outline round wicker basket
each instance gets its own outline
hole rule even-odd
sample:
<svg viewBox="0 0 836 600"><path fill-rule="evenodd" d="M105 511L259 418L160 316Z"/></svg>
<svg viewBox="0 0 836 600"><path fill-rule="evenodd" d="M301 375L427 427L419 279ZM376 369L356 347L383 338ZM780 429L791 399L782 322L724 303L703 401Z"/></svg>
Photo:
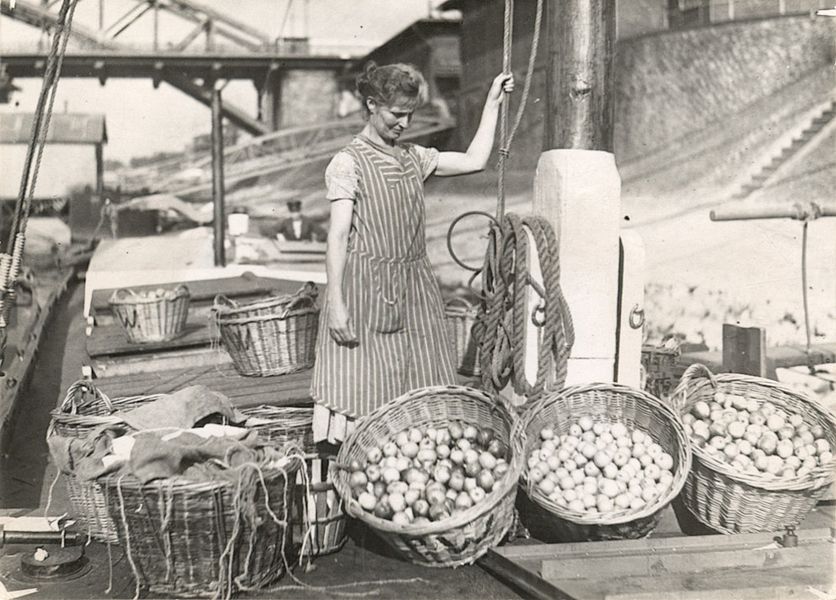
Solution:
<svg viewBox="0 0 836 600"><path fill-rule="evenodd" d="M98 427L105 425L115 425L123 421L111 414L117 411L127 411L154 400L160 396L135 396L112 400L91 382L82 380L76 382L70 386L60 406L51 412L51 420L47 434L48 440L54 436L81 439ZM109 514L101 486L97 482L80 480L74 474L70 473L65 475L69 498L76 517L80 520L85 532L98 540L108 543L118 543L117 530Z"/></svg>
<svg viewBox="0 0 836 600"><path fill-rule="evenodd" d="M237 478L196 482L176 478L155 480L144 485L132 477L111 476L100 479L111 518L118 524L119 535L138 586L162 597L229 597L238 591L262 588L276 581L286 570L291 537L289 527L293 498L291 486L303 461L298 458L292 458L282 470L243 464Z"/></svg>
<svg viewBox="0 0 836 600"><path fill-rule="evenodd" d="M597 421L623 424L630 429L637 429L649 434L674 460L674 478L668 490L638 510L625 510L602 514L577 512L555 503L537 487L527 481L528 465L524 465L520 483L525 492L520 499L520 518L536 538L549 542L563 542L632 539L649 536L658 524L663 510L681 490L691 466L692 454L683 425L675 412L656 398L642 391L618 384L604 383L572 387L544 396L527 408L518 423L513 436L525 440L524 456L529 456L544 427L553 427L556 436L567 433L570 425L586 414Z"/></svg>
<svg viewBox="0 0 836 600"><path fill-rule="evenodd" d="M220 337L238 373L244 376L268 376L286 374L312 367L315 359L316 338L320 312L316 304L316 290L312 284L292 295L278 296L240 305L220 295L215 299L213 310Z"/></svg>
<svg viewBox="0 0 836 600"><path fill-rule="evenodd" d="M489 429L510 448L509 469L484 500L468 509L443 520L424 525L399 525L366 512L352 496L348 482L349 472L332 464L331 473L336 489L344 501L347 513L369 526L402 557L417 564L434 567L453 567L472 563L492 547L500 543L513 523L517 481L522 465L522 450L519 440L510 437L515 422L511 412L497 400L480 391L462 386L438 386L412 390L378 409L359 422L355 430L342 445L337 458L339 465L346 465L357 459L363 465L368 448L378 447L404 429L412 427L447 427L452 420Z"/></svg>
<svg viewBox="0 0 836 600"><path fill-rule="evenodd" d="M702 523L724 533L746 533L779 531L786 527L798 525L826 493L834 478L834 464L821 465L806 475L792 478L770 478L742 472L712 456L703 449L694 444L694 466L685 483L681 499L686 508ZM711 402L718 391L754 399L761 403L768 401L787 412L801 415L806 423L821 426L831 447L836 449L836 419L827 409L790 387L768 379L739 374L713 374L704 365L694 364L687 369L672 397L683 416L700 400Z"/></svg>
<svg viewBox="0 0 836 600"><path fill-rule="evenodd" d="M458 372L463 375L474 376L479 376L481 373L479 343L473 334L473 329L479 309L463 298L454 298L445 303L445 316L449 336L454 349L454 356L457 362Z"/></svg>
<svg viewBox="0 0 836 600"><path fill-rule="evenodd" d="M131 289L120 289L115 291L109 299L111 309L132 343L144 343L168 341L183 333L187 319L190 300L190 293L187 287L182 284L173 289L162 288L165 292L148 296L140 294Z"/></svg>

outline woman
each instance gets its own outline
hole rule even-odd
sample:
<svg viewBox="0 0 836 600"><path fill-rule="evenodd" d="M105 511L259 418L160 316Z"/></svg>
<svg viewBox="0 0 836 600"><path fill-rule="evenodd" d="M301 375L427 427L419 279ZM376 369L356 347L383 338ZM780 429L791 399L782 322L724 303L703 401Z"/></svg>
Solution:
<svg viewBox="0 0 836 600"><path fill-rule="evenodd" d="M513 90L513 76L498 75L491 85L478 128L466 152L447 152L398 141L427 92L424 77L412 65L396 64L378 67L371 63L357 79L357 87L368 123L360 134L333 158L326 171L327 198L332 202L326 255L327 289L319 333L311 393L315 402L314 441L342 442L352 430L354 421L413 388L456 383L452 350L447 338L441 293L426 254L424 222L424 181L431 175L451 176L484 170L491 153L499 108L505 94Z"/></svg>

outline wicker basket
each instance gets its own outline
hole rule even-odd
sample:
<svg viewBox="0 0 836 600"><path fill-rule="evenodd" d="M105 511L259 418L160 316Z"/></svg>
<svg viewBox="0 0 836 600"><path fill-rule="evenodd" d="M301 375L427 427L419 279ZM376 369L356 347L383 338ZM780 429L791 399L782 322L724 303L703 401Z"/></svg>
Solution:
<svg viewBox="0 0 836 600"><path fill-rule="evenodd" d="M155 399L160 396L142 396L126 397L111 401L108 396L96 388L91 382L82 380L71 385L59 408L51 412L52 419L47 434L47 439L56 435L69 438L84 438L93 430L104 425L115 425L122 421L117 417L111 416L113 412L130 410ZM70 501L74 511L74 516L78 518L87 532L96 539L108 543L118 543L118 538L116 528L108 512L101 486L97 482L80 480L73 473L65 476Z"/></svg>
<svg viewBox="0 0 836 600"><path fill-rule="evenodd" d="M213 309L221 339L238 373L244 376L268 376L286 374L312 367L314 362L319 310L316 305L316 290L312 283L292 295L278 296L240 305L222 296L216 297Z"/></svg>
<svg viewBox="0 0 836 600"><path fill-rule="evenodd" d="M256 431L261 439L275 446L282 446L289 443L294 443L299 445L305 454L313 454L317 449L313 441L312 422L313 416L313 408L307 407L281 407L262 405L260 406L243 408L239 410L249 418L262 420L255 423L248 421L246 424L247 428Z"/></svg>
<svg viewBox="0 0 836 600"><path fill-rule="evenodd" d="M510 411L497 400L478 390L460 386L438 386L413 390L381 407L362 420L341 447L337 459L339 464L346 465L357 459L362 464L370 447L376 447L408 427L446 427L453 420L492 430L496 436L510 447L509 469L484 500L468 509L443 520L424 525L399 525L366 512L351 495L347 471L332 465L331 472L336 489L345 502L346 512L372 528L381 538L404 558L420 565L435 567L453 567L472 563L491 548L502 541L513 522L517 482L522 466L522 448L519 440L511 437L514 419Z"/></svg>
<svg viewBox="0 0 836 600"><path fill-rule="evenodd" d="M643 389L657 398L668 398L675 388L678 381L677 368L677 361L681 353L678 348L672 347L643 345L641 351L641 363L645 376Z"/></svg>
<svg viewBox="0 0 836 600"><path fill-rule="evenodd" d="M347 519L343 507L343 503L332 482L329 470L332 457L315 455L306 457L307 483L299 473L297 477L294 502L294 539L299 540L302 556L318 556L332 553L340 550L346 541L345 528Z"/></svg>
<svg viewBox="0 0 836 600"><path fill-rule="evenodd" d="M247 423L248 428L257 431L261 439L278 446L291 442L299 444L306 455L306 478L301 470L297 475L295 489L293 523L294 539L301 548L302 556L317 556L331 553L341 549L345 541L345 523L346 519L341 500L337 494L328 474L329 458L318 456L312 430L313 408L259 406L241 409L245 415L270 421L256 424Z"/></svg>
<svg viewBox="0 0 836 600"><path fill-rule="evenodd" d="M228 597L241 590L262 588L278 579L286 570L290 538L287 525L292 511L292 497L286 481L294 478L302 463L301 459L293 458L284 470L260 470L246 466L247 488L255 491L254 496L243 501L235 497L241 486L235 479L199 482L176 479L159 480L143 485L134 478L113 476L102 479L107 506L114 521L118 524L119 535L138 585L159 596ZM254 512L250 518L244 518L252 506Z"/></svg>
<svg viewBox="0 0 836 600"><path fill-rule="evenodd" d="M445 304L445 314L448 333L454 349L454 353L459 374L470 376L480 376L481 372L479 343L473 334L473 329L479 309L463 298L453 298Z"/></svg>
<svg viewBox="0 0 836 600"><path fill-rule="evenodd" d="M588 415L597 420L623 424L630 429L638 429L649 434L674 460L674 477L668 490L640 509L617 511L604 515L578 512L556 504L538 488L529 484L526 479L529 467L524 466L521 483L526 493L520 497L520 517L534 537L549 542L589 541L629 539L646 537L655 529L665 508L681 490L691 466L692 457L689 443L682 423L675 412L656 398L642 391L618 384L590 384L568 388L545 396L526 409L513 435L525 439L525 457L531 452L542 428L553 427L556 436L567 433L570 426L581 416Z"/></svg>
<svg viewBox="0 0 836 600"><path fill-rule="evenodd" d="M145 296L130 289L120 289L115 291L110 298L109 303L112 311L124 330L131 343L144 343L168 341L181 334L187 321L190 298L190 293L186 285L179 285L173 289L165 289L165 293L152 296Z"/></svg>
<svg viewBox="0 0 836 600"><path fill-rule="evenodd" d="M833 465L818 467L806 475L793 478L768 478L739 471L731 466L714 458L694 444L694 466L685 484L681 498L683 503L696 519L714 529L726 533L779 531L786 527L798 525L826 493L834 477ZM713 374L702 364L694 364L687 369L673 396L680 414L686 415L699 400L712 401L716 391L738 395L761 402L768 401L790 413L800 414L806 423L821 426L831 447L836 449L836 418L826 409L792 388L771 380L739 374Z"/></svg>

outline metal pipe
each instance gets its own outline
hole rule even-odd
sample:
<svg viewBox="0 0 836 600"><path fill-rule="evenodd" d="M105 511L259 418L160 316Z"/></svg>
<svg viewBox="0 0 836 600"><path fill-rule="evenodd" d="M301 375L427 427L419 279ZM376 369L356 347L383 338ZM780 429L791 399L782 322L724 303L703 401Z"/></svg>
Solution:
<svg viewBox="0 0 836 600"><path fill-rule="evenodd" d="M31 545L50 544L73 545L77 544L79 540L78 533L66 531L9 531L0 526L0 547L9 544L27 544Z"/></svg>
<svg viewBox="0 0 836 600"><path fill-rule="evenodd" d="M214 233L214 260L215 266L226 266L225 249L224 183L223 164L223 120L221 91L217 87L216 83L213 83L211 108L212 116L212 127L211 131L212 143L212 180L214 211L213 229Z"/></svg>
<svg viewBox="0 0 836 600"><path fill-rule="evenodd" d="M755 220L764 219L778 219L787 218L799 220L810 220L821 217L836 217L836 203L832 202L823 203L813 202L807 202L790 205L766 207L761 205L751 206L728 207L720 208L710 211L710 220L717 221Z"/></svg>

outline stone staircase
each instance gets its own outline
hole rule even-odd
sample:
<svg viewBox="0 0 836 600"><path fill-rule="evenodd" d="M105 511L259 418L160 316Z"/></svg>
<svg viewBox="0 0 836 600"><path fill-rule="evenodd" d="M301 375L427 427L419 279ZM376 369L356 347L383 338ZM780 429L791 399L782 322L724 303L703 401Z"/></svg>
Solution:
<svg viewBox="0 0 836 600"><path fill-rule="evenodd" d="M827 126L836 119L836 99L834 99L815 116L810 121L807 126L776 154L761 166L733 195L733 199L744 199L762 188L773 176L783 166L795 157Z"/></svg>

